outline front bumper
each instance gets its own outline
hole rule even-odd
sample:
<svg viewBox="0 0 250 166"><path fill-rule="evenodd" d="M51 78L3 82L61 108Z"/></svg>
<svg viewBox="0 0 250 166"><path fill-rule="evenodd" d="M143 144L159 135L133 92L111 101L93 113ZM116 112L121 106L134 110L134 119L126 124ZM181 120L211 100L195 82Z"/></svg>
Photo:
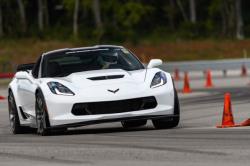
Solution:
<svg viewBox="0 0 250 166"><path fill-rule="evenodd" d="M52 126L48 128L54 129L59 128L77 127L84 126L94 124L105 123L112 122L116 122L132 120L150 120L159 119L163 119L167 121L168 119L170 120L175 117L177 117L180 115L156 115L152 116L153 115L149 116L139 116L131 117L111 119L98 120L88 121L73 123L58 125Z"/></svg>
<svg viewBox="0 0 250 166"><path fill-rule="evenodd" d="M51 127L55 127L70 126L74 127L92 124L107 122L111 122L127 120L142 119L149 119L165 117L174 117L174 90L173 86L167 85L169 86L164 86L153 89L142 91L137 92L132 94L120 95L108 94L111 96L102 96L93 98L93 97L89 98L85 96L58 96L60 95L54 96L45 96L49 118ZM157 102L157 106L152 109L141 110L128 112L116 113L107 114L85 115L79 116L73 115L71 111L72 111L73 105L77 103L103 101L114 101L135 98L147 97L148 96L154 96Z"/></svg>

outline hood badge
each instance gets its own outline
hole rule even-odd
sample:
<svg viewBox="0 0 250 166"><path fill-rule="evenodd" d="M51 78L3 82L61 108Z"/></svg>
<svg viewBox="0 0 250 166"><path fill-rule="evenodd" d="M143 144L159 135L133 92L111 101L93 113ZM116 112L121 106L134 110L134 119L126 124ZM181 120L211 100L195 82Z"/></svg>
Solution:
<svg viewBox="0 0 250 166"><path fill-rule="evenodd" d="M111 90L109 89L106 91L108 91L115 94L115 93L119 91L119 88L115 90Z"/></svg>

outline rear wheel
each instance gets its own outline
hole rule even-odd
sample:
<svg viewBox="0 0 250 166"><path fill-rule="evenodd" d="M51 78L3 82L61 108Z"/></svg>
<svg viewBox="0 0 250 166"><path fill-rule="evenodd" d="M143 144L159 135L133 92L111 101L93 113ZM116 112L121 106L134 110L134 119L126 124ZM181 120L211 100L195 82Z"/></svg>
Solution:
<svg viewBox="0 0 250 166"><path fill-rule="evenodd" d="M180 110L179 101L178 97L177 92L178 91L174 90L174 116L169 118L164 118L153 120L152 119L153 124L156 129L161 129L174 128L174 127L178 126L180 119Z"/></svg>
<svg viewBox="0 0 250 166"><path fill-rule="evenodd" d="M132 128L136 127L145 126L147 122L147 120L133 120L129 121L122 121L121 123L123 127L124 128Z"/></svg>
<svg viewBox="0 0 250 166"><path fill-rule="evenodd" d="M22 134L26 132L26 128L20 125L20 122L17 110L17 108L14 96L12 92L13 91L9 91L8 101L9 117L11 132L14 134Z"/></svg>
<svg viewBox="0 0 250 166"><path fill-rule="evenodd" d="M37 134L42 136L49 135L50 133L50 129L47 128L51 125L49 125L49 121L48 117L46 104L42 93L40 92L38 92L36 96L36 105L35 103L36 111L36 118L37 130Z"/></svg>

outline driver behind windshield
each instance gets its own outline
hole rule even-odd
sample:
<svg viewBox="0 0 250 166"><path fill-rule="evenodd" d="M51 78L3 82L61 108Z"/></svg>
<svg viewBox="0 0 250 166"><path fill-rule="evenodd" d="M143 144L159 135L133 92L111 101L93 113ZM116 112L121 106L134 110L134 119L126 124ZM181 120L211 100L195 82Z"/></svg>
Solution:
<svg viewBox="0 0 250 166"><path fill-rule="evenodd" d="M113 68L111 67L117 65L118 57L118 53L116 52L112 55L104 55L98 56L97 60L100 65L103 66L100 68L104 69L108 69Z"/></svg>

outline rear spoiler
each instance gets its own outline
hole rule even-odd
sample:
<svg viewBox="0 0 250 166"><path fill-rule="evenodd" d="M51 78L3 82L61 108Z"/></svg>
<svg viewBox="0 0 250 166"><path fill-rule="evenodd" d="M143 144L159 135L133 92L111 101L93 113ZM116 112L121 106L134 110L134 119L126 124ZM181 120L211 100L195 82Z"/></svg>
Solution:
<svg viewBox="0 0 250 166"><path fill-rule="evenodd" d="M25 71L32 70L35 64L36 63L31 63L27 64L22 64L18 65L16 70L17 72L21 71Z"/></svg>

